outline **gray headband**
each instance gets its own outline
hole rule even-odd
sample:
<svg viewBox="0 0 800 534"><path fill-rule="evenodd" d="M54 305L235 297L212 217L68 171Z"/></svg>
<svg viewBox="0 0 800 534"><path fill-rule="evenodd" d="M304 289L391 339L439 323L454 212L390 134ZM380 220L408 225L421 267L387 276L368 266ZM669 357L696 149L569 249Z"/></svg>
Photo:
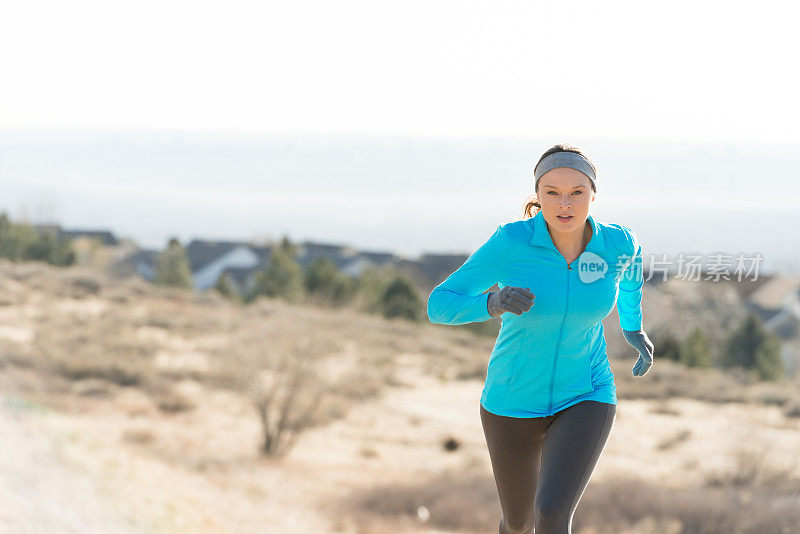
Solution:
<svg viewBox="0 0 800 534"><path fill-rule="evenodd" d="M541 177L552 169L562 167L567 167L572 168L581 172L587 176L596 188L596 178L594 170L589 162L582 155L575 152L567 151L560 151L551 154L546 157L539 163L535 169L535 186L538 186L538 182Z"/></svg>

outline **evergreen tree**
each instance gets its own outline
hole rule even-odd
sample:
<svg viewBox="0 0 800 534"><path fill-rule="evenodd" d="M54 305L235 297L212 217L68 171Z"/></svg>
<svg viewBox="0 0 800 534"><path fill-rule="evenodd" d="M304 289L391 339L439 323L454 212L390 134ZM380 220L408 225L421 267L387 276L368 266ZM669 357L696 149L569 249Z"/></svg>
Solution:
<svg viewBox="0 0 800 534"><path fill-rule="evenodd" d="M10 219L7 213L3 212L0 216L0 256L15 262L21 261L25 259L25 252L29 244L35 240L35 233L31 227L28 235L23 235L19 226L13 223Z"/></svg>
<svg viewBox="0 0 800 534"><path fill-rule="evenodd" d="M42 232L37 235L36 239L29 244L26 251L26 259L38 261L42 261L59 266L67 266L74 263L76 257L74 251L71 247L69 239L58 237L49 232Z"/></svg>
<svg viewBox="0 0 800 534"><path fill-rule="evenodd" d="M305 288L307 293L320 303L340 305L351 299L355 293L356 283L353 279L341 272L333 261L326 257L318 257L311 261L304 272Z"/></svg>
<svg viewBox="0 0 800 534"><path fill-rule="evenodd" d="M331 303L335 306L339 306L352 301L353 300L358 288L357 280L341 273L332 289L331 298Z"/></svg>
<svg viewBox="0 0 800 534"><path fill-rule="evenodd" d="M419 321L422 309L422 303L413 284L405 276L397 276L388 286L383 294L382 303L382 313L385 318L402 317L414 321Z"/></svg>
<svg viewBox="0 0 800 534"><path fill-rule="evenodd" d="M285 253L291 258L295 258L297 255L297 247L287 236L283 236L278 246L279 249Z"/></svg>
<svg viewBox="0 0 800 534"><path fill-rule="evenodd" d="M58 236L47 230L39 231L31 225L24 223L13 223L7 214L3 211L0 215L0 256L15 262L26 261L42 261L59 266L68 266L75 262L76 257L69 238Z"/></svg>
<svg viewBox="0 0 800 534"><path fill-rule="evenodd" d="M773 381L780 379L784 373L784 368L780 353L781 349L780 343L777 337L773 335L768 335L756 350L754 358L754 368L756 375L760 380Z"/></svg>
<svg viewBox="0 0 800 534"><path fill-rule="evenodd" d="M711 367L710 346L707 337L699 327L695 327L680 348L680 353L679 361L689 367Z"/></svg>
<svg viewBox="0 0 800 534"><path fill-rule="evenodd" d="M361 271L356 281L358 301L360 309L364 312L378 314L382 313L382 302L383 296L388 286L397 274L393 268L377 267L369 267Z"/></svg>
<svg viewBox="0 0 800 534"><path fill-rule="evenodd" d="M674 361L680 361L681 344L675 336L671 334L666 334L658 337L655 343L658 351L658 355L660 359L666 359Z"/></svg>
<svg viewBox="0 0 800 534"><path fill-rule="evenodd" d="M157 263L154 283L161 285L184 288L188 289L193 288L193 279L185 249L180 243L177 238L173 237L169 241L167 248L159 256Z"/></svg>
<svg viewBox="0 0 800 534"><path fill-rule="evenodd" d="M233 282L232 282L228 273L222 273L217 280L214 287L222 296L234 301L241 301L241 296L234 286Z"/></svg>
<svg viewBox="0 0 800 534"><path fill-rule="evenodd" d="M287 251L293 248L281 246L272 250L267 268L255 274L255 284L252 294L253 299L259 295L265 295L271 297L280 297L291 302L297 302L303 298L303 277L302 270L299 265Z"/></svg>
<svg viewBox="0 0 800 534"><path fill-rule="evenodd" d="M753 370L760 379L772 379L783 374L783 365L780 356L780 343L776 336L765 329L761 320L755 312L751 311L737 328L732 331L727 340L720 362L722 366L726 368L736 366L749 370Z"/></svg>

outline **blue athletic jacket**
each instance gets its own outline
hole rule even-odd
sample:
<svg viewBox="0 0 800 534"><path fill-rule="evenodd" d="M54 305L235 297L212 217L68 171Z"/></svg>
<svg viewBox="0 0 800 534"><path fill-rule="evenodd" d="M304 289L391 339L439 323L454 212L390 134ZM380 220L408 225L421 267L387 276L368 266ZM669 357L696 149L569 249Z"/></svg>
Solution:
<svg viewBox="0 0 800 534"><path fill-rule="evenodd" d="M642 328L641 296L643 283L641 246L635 231L623 225L600 223L588 215L593 234L582 255L569 264L553 243L542 212L538 211L534 217L499 225L493 235L467 258L466 262L431 291L427 305L428 318L432 323L456 325L491 320L487 307L488 293L483 293L496 283L501 288L505 286L528 287L535 296L531 309L520 316L506 311L500 316L502 323L487 366L487 375L480 401L485 409L495 414L516 417L538 417L550 415L585 399L617 404L616 389L607 353L602 320L617 306L621 329L637 330Z"/></svg>

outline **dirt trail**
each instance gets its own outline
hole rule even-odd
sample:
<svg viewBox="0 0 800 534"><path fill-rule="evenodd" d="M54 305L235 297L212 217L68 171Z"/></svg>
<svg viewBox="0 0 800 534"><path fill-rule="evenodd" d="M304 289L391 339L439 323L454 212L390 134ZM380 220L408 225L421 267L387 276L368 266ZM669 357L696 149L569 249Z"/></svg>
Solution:
<svg viewBox="0 0 800 534"><path fill-rule="evenodd" d="M129 524L115 512L98 487L94 487L87 476L70 468L58 459L53 439L37 420L41 412L40 408L11 397L0 396L0 518L0 532L9 534L28 533L134 534L144 532Z"/></svg>

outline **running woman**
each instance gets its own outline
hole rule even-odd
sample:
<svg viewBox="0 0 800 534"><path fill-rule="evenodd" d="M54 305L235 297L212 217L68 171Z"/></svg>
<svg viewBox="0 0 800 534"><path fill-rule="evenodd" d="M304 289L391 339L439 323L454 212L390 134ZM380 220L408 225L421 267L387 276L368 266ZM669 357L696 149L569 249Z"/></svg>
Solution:
<svg viewBox="0 0 800 534"><path fill-rule="evenodd" d="M643 329L641 305L643 280L641 247L636 233L626 225L598 222L588 212L596 192L596 167L581 149L562 143L547 150L534 167L535 193L524 206L523 219L499 225L494 234L457 269L430 293L426 310L431 323L457 325L501 317L501 326L488 363L487 374L480 400L480 415L501 506L499 533L570 534L573 515L608 438L616 416L616 390L608 356L602 321L616 305L624 338L640 354L631 372L635 378L645 375L653 364L654 347ZM496 283L500 290L484 293Z"/></svg>

